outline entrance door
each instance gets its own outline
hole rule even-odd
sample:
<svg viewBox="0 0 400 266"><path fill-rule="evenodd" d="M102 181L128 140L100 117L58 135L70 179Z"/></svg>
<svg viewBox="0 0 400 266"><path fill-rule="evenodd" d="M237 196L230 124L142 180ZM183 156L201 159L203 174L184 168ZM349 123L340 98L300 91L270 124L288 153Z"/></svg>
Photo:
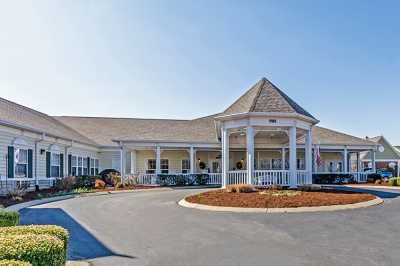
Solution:
<svg viewBox="0 0 400 266"><path fill-rule="evenodd" d="M220 163L217 159L216 161L212 161L211 173L220 173L221 171L220 167Z"/></svg>

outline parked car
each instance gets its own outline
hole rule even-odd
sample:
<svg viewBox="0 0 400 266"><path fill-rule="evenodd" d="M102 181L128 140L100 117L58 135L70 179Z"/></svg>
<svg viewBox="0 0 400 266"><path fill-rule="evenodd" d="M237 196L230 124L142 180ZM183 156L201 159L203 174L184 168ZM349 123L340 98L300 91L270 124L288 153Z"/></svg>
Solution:
<svg viewBox="0 0 400 266"><path fill-rule="evenodd" d="M381 176L383 178L391 178L393 177L393 173L390 171L378 171L378 172Z"/></svg>

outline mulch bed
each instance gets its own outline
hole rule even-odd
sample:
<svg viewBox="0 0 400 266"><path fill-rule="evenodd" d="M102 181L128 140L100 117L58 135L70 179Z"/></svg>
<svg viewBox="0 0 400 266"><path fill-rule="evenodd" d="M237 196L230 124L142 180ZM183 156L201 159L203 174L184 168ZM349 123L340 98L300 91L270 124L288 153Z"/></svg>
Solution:
<svg viewBox="0 0 400 266"><path fill-rule="evenodd" d="M3 207L7 207L13 205L30 201L35 200L40 198L44 198L48 197L57 196L57 192L61 192L55 188L51 188L49 189L42 189L38 192L34 191L27 192L22 198L22 200L17 200L10 198L12 197L4 196L0 196L0 208ZM97 192L101 192L122 191L127 191L139 189L148 189L155 188L155 186L136 185L128 187L115 189L112 187L107 187L104 189L94 189L87 193Z"/></svg>
<svg viewBox="0 0 400 266"><path fill-rule="evenodd" d="M259 208L278 208L301 207L340 205L357 203L375 199L376 197L370 194L327 189L309 192L289 190L270 190L260 190L256 192L248 193L230 193L223 190L214 190L187 197L185 201L206 205L215 206L236 207Z"/></svg>

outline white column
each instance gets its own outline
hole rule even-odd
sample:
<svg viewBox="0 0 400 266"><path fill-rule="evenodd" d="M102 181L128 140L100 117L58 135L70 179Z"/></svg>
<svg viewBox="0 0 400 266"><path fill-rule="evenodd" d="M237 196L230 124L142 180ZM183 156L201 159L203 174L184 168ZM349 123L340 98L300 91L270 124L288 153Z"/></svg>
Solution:
<svg viewBox="0 0 400 266"><path fill-rule="evenodd" d="M285 166L286 158L285 160L286 155L285 152L285 148L282 148L282 152L281 150L282 156L282 170L285 170Z"/></svg>
<svg viewBox="0 0 400 266"><path fill-rule="evenodd" d="M356 154L357 158L356 156L357 160L357 172L361 172L360 161L360 152L357 152Z"/></svg>
<svg viewBox="0 0 400 266"><path fill-rule="evenodd" d="M130 161L131 167L130 166L131 171L131 175L135 175L137 171L135 170L137 170L136 167L137 166L136 161L137 156L135 155L137 155L136 150L132 150L131 153L131 163Z"/></svg>
<svg viewBox="0 0 400 266"><path fill-rule="evenodd" d="M156 175L161 174L161 150L160 146L157 146L156 149Z"/></svg>
<svg viewBox="0 0 400 266"><path fill-rule="evenodd" d="M195 151L193 146L191 146L190 149L190 173L193 174L194 174L195 170Z"/></svg>
<svg viewBox="0 0 400 266"><path fill-rule="evenodd" d="M308 177L308 183L311 184L312 182L312 130L310 130L312 129L308 130L306 134L305 149L305 157L306 169Z"/></svg>
<svg viewBox="0 0 400 266"><path fill-rule="evenodd" d="M400 161L397 161L397 177L399 177L400 175Z"/></svg>
<svg viewBox="0 0 400 266"><path fill-rule="evenodd" d="M289 153L290 151L289 158L289 165L291 181L290 187L293 188L297 188L297 155L296 138L296 134L297 130L295 125L289 129Z"/></svg>
<svg viewBox="0 0 400 266"><path fill-rule="evenodd" d="M229 167L229 134L228 130L223 128L222 131L222 165L223 163L222 170L222 188L225 188L227 184Z"/></svg>
<svg viewBox="0 0 400 266"><path fill-rule="evenodd" d="M67 177L68 175L68 166L69 168L68 163L68 147L65 147L64 158L63 157L64 161L64 167L63 172L64 177ZM88 169L88 172L90 172L90 169Z"/></svg>
<svg viewBox="0 0 400 266"><path fill-rule="evenodd" d="M376 173L376 154L375 150L371 150L371 157L372 169L373 173Z"/></svg>
<svg viewBox="0 0 400 266"><path fill-rule="evenodd" d="M349 172L348 169L348 152L347 147L345 147L343 153L343 169L344 173L348 173Z"/></svg>
<svg viewBox="0 0 400 266"><path fill-rule="evenodd" d="M125 173L125 155L124 157L125 153L125 150L123 146L121 146L120 149L120 167L121 181L123 184Z"/></svg>
<svg viewBox="0 0 400 266"><path fill-rule="evenodd" d="M247 184L251 184L252 183L252 179L254 167L254 130L252 126L248 126L246 130L246 139L247 159Z"/></svg>

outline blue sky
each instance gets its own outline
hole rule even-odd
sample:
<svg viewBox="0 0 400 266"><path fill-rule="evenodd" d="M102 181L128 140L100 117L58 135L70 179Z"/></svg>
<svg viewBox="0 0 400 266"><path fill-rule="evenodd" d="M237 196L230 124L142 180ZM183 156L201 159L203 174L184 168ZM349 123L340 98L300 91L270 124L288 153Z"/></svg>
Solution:
<svg viewBox="0 0 400 266"><path fill-rule="evenodd" d="M225 109L251 85L264 76L268 78L321 121L320 125L363 137L383 134L394 144L400 145L398 104L400 97L400 1L237 1L166 1L17 1L11 0L0 2L0 96L53 115L70 115L161 118L193 118L219 112Z"/></svg>

